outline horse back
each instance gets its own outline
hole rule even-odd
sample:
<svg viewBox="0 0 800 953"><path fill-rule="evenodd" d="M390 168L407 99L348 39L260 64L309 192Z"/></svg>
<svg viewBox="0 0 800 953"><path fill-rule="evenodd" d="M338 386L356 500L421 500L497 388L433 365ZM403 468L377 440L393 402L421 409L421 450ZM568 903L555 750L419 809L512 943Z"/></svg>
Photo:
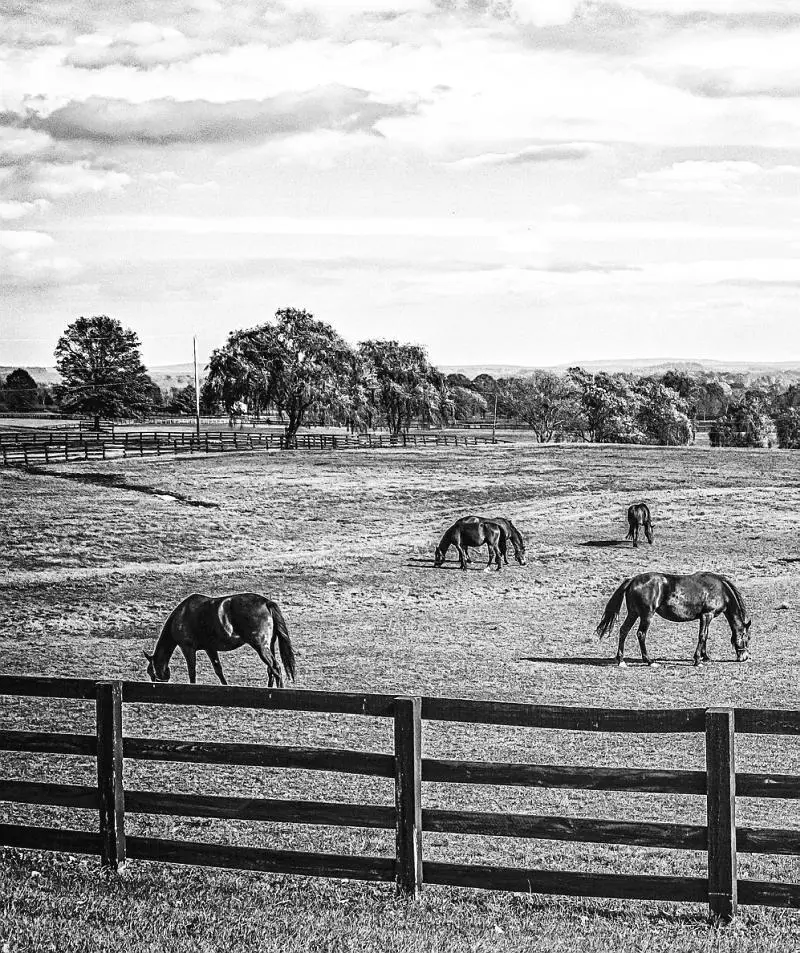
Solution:
<svg viewBox="0 0 800 953"><path fill-rule="evenodd" d="M264 596L249 592L215 597L195 593L185 599L176 610L173 626L173 636L178 643L188 644L200 649L208 648L220 651L236 648L247 643L271 622L271 613L268 601Z"/></svg>

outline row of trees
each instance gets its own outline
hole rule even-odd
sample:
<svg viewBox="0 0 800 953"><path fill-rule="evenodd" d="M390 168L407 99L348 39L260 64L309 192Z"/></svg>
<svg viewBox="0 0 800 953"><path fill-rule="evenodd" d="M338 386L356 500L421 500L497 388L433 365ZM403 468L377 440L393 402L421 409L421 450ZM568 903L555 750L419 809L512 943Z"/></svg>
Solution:
<svg viewBox="0 0 800 953"><path fill-rule="evenodd" d="M268 323L230 334L225 344L211 355L201 393L201 410L232 415L278 413L285 422L287 435L292 438L304 423L345 425L354 431L384 426L396 434L416 424L453 424L495 414L530 429L538 440L577 439L595 442L686 444L692 439L695 417L714 418L710 438L716 445L800 447L800 388L766 380L751 383L709 374L692 375L671 370L657 377L589 372L575 366L562 376L541 370L527 376L496 379L485 373L472 380L461 374L446 376L429 363L424 348L391 340L370 340L353 347L330 326L303 310L283 309ZM61 381L48 396L63 412L89 414L96 420L158 412L193 413L195 405L194 387L174 388L166 397L145 371L136 334L106 315L75 320L59 339L55 354ZM41 404L43 389L23 370L16 370L0 388L0 398L9 409L28 410Z"/></svg>
<svg viewBox="0 0 800 953"><path fill-rule="evenodd" d="M277 311L274 322L230 334L224 346L212 352L202 393L204 402L233 415L244 410L254 414L272 408L286 417L286 437L292 438L304 422L345 425L353 431L366 430L383 423L395 434L408 429L416 419L424 423L445 422L452 413L452 402L445 376L429 363L424 348L389 340L370 340L353 347L332 328L304 310L288 309Z"/></svg>

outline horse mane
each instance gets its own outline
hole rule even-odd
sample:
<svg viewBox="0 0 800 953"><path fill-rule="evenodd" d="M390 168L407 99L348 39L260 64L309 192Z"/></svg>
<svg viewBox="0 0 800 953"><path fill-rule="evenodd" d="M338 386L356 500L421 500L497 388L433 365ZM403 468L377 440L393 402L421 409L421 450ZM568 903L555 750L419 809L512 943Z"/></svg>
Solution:
<svg viewBox="0 0 800 953"><path fill-rule="evenodd" d="M731 580L724 576L720 576L723 583L730 591L733 596L739 611L742 617L743 622L747 621L748 615L743 597L737 587Z"/></svg>

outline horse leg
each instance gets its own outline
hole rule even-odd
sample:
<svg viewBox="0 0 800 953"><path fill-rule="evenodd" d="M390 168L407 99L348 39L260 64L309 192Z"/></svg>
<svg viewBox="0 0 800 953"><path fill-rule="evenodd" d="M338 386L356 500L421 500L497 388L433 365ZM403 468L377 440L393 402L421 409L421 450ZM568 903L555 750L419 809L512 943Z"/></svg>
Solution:
<svg viewBox="0 0 800 953"><path fill-rule="evenodd" d="M652 614L640 617L640 622L637 634L643 661L650 666L658 665L650 659L647 652L646 643L646 637L652 618Z"/></svg>
<svg viewBox="0 0 800 953"><path fill-rule="evenodd" d="M269 673L268 680L268 688L272 687L273 683L279 688L283 688L283 679L275 657L265 640L259 637L251 643L258 654L267 667Z"/></svg>
<svg viewBox="0 0 800 953"><path fill-rule="evenodd" d="M226 685L228 684L225 678L219 656L216 650L207 650L207 654L210 660L214 670L221 684Z"/></svg>
<svg viewBox="0 0 800 953"><path fill-rule="evenodd" d="M693 659L694 666L699 666L701 661L705 662L709 660L706 648L707 641L710 624L713 618L713 613L704 613L701 617L699 631L698 642Z"/></svg>
<svg viewBox="0 0 800 953"><path fill-rule="evenodd" d="M186 660L189 682L193 684L196 683L196 649L192 647L187 647L181 646L182 651Z"/></svg>
<svg viewBox="0 0 800 953"><path fill-rule="evenodd" d="M468 560L467 554L464 547L461 546L461 544L457 543L456 546L458 552L460 565L461 570L467 571L467 562L472 560Z"/></svg>
<svg viewBox="0 0 800 953"><path fill-rule="evenodd" d="M633 536L633 547L636 548L638 547L639 531L639 526L638 522L634 525Z"/></svg>
<svg viewBox="0 0 800 953"><path fill-rule="evenodd" d="M635 612L629 610L627 616L620 629L618 648L616 658L617 664L621 667L625 667L624 654L624 646L626 638L638 616Z"/></svg>
<svg viewBox="0 0 800 953"><path fill-rule="evenodd" d="M469 546L465 546L464 549L465 556L465 560L468 564L472 562L469 552Z"/></svg>

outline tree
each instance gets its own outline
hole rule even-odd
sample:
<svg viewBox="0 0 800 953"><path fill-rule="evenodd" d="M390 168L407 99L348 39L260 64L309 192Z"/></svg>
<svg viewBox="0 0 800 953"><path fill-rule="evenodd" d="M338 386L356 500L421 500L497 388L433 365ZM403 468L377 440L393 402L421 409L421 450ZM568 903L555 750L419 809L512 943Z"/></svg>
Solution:
<svg viewBox="0 0 800 953"><path fill-rule="evenodd" d="M646 443L648 438L637 422L641 401L627 376L620 374L613 375L603 372L594 375L578 367L568 369L567 376L568 382L577 392L576 412L572 424L572 429L583 434L584 439L595 442Z"/></svg>
<svg viewBox="0 0 800 953"><path fill-rule="evenodd" d="M777 434L778 444L781 449L800 449L800 408L795 406L793 407L788 407L775 417L775 422Z"/></svg>
<svg viewBox="0 0 800 953"><path fill-rule="evenodd" d="M304 310L290 308L276 311L274 324L266 323L249 330L232 332L224 346L213 353L209 362L205 388L206 397L221 403L229 413L235 412L239 404L266 406L271 404L288 418L285 430L288 444L292 441L307 415L327 414L341 420L349 419L354 409L353 378L355 361L352 348L331 327Z"/></svg>
<svg viewBox="0 0 800 953"><path fill-rule="evenodd" d="M688 406L686 400L675 390L649 378L644 378L637 383L636 388L639 398L639 406L637 420L638 426L646 436L649 442L661 445L686 445L692 436L692 426L688 414Z"/></svg>
<svg viewBox="0 0 800 953"><path fill-rule="evenodd" d="M429 363L425 349L419 345L404 344L391 340L371 340L360 343L359 350L374 378L372 393L372 404L385 418L391 434L399 434L404 430L408 430L414 417L419 417L424 422L446 419L448 408L448 392L445 376Z"/></svg>
<svg viewBox="0 0 800 953"><path fill-rule="evenodd" d="M727 412L717 417L708 435L712 446L747 447L763 447L771 445L776 436L774 423L766 412L762 399L757 395L746 392L742 400L730 406Z"/></svg>
<svg viewBox="0 0 800 953"><path fill-rule="evenodd" d="M99 429L100 417L117 418L123 416L134 416L146 410L151 398L153 384L142 363L139 350L140 342L134 331L124 328L120 322L105 315L100 315L89 318L81 317L69 325L59 340L55 350L56 366L63 380L53 390L63 412L87 414L93 416L95 429Z"/></svg>
<svg viewBox="0 0 800 953"><path fill-rule="evenodd" d="M530 376L511 378L501 382L503 386L503 408L505 413L526 423L534 433L539 442L549 442L556 431L565 429L570 417L571 389L567 381L552 372L536 370Z"/></svg>
<svg viewBox="0 0 800 953"><path fill-rule="evenodd" d="M25 411L34 409L38 403L38 387L36 382L26 370L19 368L10 373L7 377L3 387L2 396L9 411Z"/></svg>

